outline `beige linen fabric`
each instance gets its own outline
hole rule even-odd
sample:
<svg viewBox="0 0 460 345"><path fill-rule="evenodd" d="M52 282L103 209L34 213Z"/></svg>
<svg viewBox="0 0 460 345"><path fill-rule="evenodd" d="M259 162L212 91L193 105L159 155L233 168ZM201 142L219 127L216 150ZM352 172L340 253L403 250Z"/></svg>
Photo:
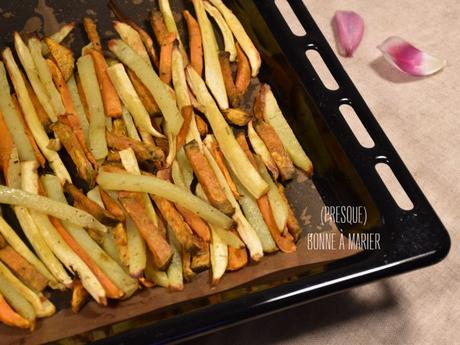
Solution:
<svg viewBox="0 0 460 345"><path fill-rule="evenodd" d="M363 40L353 58L339 58L382 127L449 231L452 241L451 252L446 260L434 266L351 290L347 292L194 340L190 344L335 344L455 344L460 342L460 270L459 261L460 147L460 3L456 0L423 1L417 0L304 0L307 6L331 45L335 49L331 20L336 10L354 10L363 16L366 27ZM448 60L448 67L442 72L428 78L417 78L404 75L384 61L376 46L391 35L401 36L427 52Z"/></svg>

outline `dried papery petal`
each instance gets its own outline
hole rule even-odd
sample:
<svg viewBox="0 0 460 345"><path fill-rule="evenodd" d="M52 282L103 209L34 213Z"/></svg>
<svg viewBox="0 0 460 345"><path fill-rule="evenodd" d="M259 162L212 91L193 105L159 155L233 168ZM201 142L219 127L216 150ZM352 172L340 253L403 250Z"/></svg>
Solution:
<svg viewBox="0 0 460 345"><path fill-rule="evenodd" d="M435 57L424 52L415 47L411 44L400 37L393 36L386 39L383 43L378 46L378 48L383 54L386 60L403 72L416 76L427 76L435 73L442 69L446 66L447 62L446 60Z"/></svg>
<svg viewBox="0 0 460 345"><path fill-rule="evenodd" d="M336 11L333 21L334 25L333 25L336 32L336 37L338 45L339 53L344 56L351 57L357 48L361 41L363 36L364 30L364 22L361 16L355 12L351 11Z"/></svg>

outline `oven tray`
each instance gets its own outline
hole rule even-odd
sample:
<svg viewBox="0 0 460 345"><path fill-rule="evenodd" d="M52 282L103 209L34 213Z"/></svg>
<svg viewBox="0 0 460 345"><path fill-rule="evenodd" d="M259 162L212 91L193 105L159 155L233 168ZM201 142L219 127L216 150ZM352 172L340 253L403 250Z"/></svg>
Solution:
<svg viewBox="0 0 460 345"><path fill-rule="evenodd" d="M309 215L317 218L306 227L308 232L317 231L311 224L320 223L321 205L362 207L366 209L367 218L365 226L342 225L339 230L344 234L367 232L377 233L381 235L380 250L365 251L357 255L339 255L333 260L324 260L292 270L285 270L278 274L262 275L249 283L226 290L221 287L208 296L169 306L124 322L116 322L55 343L78 344L92 342L99 344L146 344L171 342L191 337L313 300L354 286L436 263L446 256L450 247L450 240L446 230L370 111L307 10L301 0L287 0L308 34L302 37L294 35L282 17L274 0L233 0L225 2L239 18L261 53L263 61L259 79L270 85L296 135L315 165L314 183L307 182L315 191L310 195L322 197L317 203L295 190L295 184L305 182L300 178L287 188L299 217L309 202L315 204ZM0 28L2 44L11 42L11 32L33 29L48 33L57 29L58 23L79 19L86 15L96 18L103 38L111 38L114 34L110 24L113 19L104 1L88 0L63 2L56 0L39 0L35 9L27 2L1 2L3 24ZM388 164L415 207L408 211L399 208L374 168L377 163ZM351 105L375 144L371 149L362 148L338 109L341 104ZM310 49L319 53L339 86L337 90L331 91L324 86L304 53ZM144 24L148 10L154 7L153 0L120 1L119 5L139 24ZM73 37L72 47L81 47L83 34L78 31ZM63 326L55 323L56 328Z"/></svg>

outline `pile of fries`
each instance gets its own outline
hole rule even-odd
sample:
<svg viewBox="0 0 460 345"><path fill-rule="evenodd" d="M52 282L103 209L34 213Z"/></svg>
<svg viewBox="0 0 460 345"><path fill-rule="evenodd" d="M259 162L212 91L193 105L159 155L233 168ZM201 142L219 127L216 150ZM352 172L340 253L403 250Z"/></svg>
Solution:
<svg viewBox="0 0 460 345"><path fill-rule="evenodd" d="M180 37L168 0L159 0L160 11L151 12L149 18L155 39L121 12L114 3L109 4L117 18L113 25L120 38L102 42L93 19L83 18L83 25L89 41L77 59L65 44L65 39L74 28L74 23L66 25L50 37L26 39L14 33L14 50L5 48L0 65L0 161L3 178L0 187L0 203L12 210L23 232L21 237L0 215L0 321L8 325L33 329L37 318L53 316L57 309L43 294L44 289L72 289L71 308L77 313L90 297L104 306L111 299L126 299L141 288L159 286L178 291L199 272L210 269L212 284L217 284L225 272L238 270L252 262L259 262L266 253L295 251L301 229L287 200L281 183L293 179L297 167L311 176L313 167L286 121L269 86L261 84L250 112L241 110L242 100L261 66L260 55L236 16L219 0L193 0L194 14L184 10L187 32ZM223 48L218 45L216 35L223 36Z"/></svg>

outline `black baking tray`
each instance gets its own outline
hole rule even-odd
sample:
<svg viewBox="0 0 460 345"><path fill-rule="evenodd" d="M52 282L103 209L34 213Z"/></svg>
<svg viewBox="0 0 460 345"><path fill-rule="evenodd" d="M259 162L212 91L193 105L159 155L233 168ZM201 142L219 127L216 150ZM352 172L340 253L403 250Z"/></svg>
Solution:
<svg viewBox="0 0 460 345"><path fill-rule="evenodd" d="M450 249L450 240L446 230L346 73L301 0L287 0L308 34L300 37L293 34L283 18L274 0L234 0L225 2L240 19L261 53L263 61L259 79L270 85L296 135L315 166L313 180L326 205L366 206L368 220L365 226L342 226L340 230L344 233L369 231L381 234L381 250L365 252L359 255L314 267L282 280L257 282L250 286L221 293L209 300L158 312L152 317L145 316L141 322L124 322L102 331L102 336L83 336L80 340L89 339L98 344L146 344L175 342L291 307L359 285L433 264L444 258ZM60 9L55 14L62 22L88 15L96 16L100 28L106 28L107 38L111 36L110 16L98 14L108 12L105 1L39 1L42 7ZM377 162L389 165L414 206L410 211L399 208L375 169ZM12 27L21 28L20 18L29 18L33 13L29 2L2 2L2 12L11 11L16 18L5 18L0 33L6 42L11 42ZM360 145L338 109L341 104L351 105L375 144L373 148L365 148ZM306 57L306 50L317 50L340 87L333 91L326 88L312 65ZM119 1L120 6L139 24L143 24L148 11L153 5L150 1ZM77 37L71 45L83 46Z"/></svg>

